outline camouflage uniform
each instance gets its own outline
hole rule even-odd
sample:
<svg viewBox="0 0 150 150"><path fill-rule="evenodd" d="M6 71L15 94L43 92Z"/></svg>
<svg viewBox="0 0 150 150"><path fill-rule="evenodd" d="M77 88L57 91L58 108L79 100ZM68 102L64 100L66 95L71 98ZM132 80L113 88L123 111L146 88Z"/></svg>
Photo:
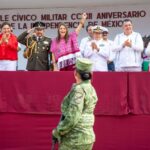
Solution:
<svg viewBox="0 0 150 150"><path fill-rule="evenodd" d="M65 119L61 121L60 122L56 129L60 138L58 138L60 143L59 149L62 150L91 150L92 146L95 141L95 135L93 129L94 120L94 116L93 112L97 101L97 96L95 91L89 80L85 80L87 81L82 81L81 83L73 85L72 89L64 99L63 103L62 104L62 114L64 115Z"/></svg>
<svg viewBox="0 0 150 150"><path fill-rule="evenodd" d="M18 37L18 41L22 44L26 46L28 47L26 48L29 48L31 52L30 53L30 57L29 55L26 69L29 70L49 70L50 68L50 60L49 55L51 58L51 53L49 54L50 47L51 41L51 39L47 37L44 36L42 37L38 40L37 41L37 37L34 35L28 38L28 34L26 31L24 32Z"/></svg>
<svg viewBox="0 0 150 150"><path fill-rule="evenodd" d="M92 150L93 144L94 143L90 144L82 145L77 146L79 145L69 146L68 146L64 144L61 144L61 148L60 146L59 150Z"/></svg>

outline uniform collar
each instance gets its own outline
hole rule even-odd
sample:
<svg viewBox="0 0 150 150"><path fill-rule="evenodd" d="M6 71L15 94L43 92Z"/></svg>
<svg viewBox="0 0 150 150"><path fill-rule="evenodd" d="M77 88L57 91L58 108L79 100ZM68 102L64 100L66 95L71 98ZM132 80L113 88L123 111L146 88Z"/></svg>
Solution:
<svg viewBox="0 0 150 150"><path fill-rule="evenodd" d="M74 83L73 86L79 85L82 84L86 84L91 82L91 80L87 80L83 81L79 83Z"/></svg>

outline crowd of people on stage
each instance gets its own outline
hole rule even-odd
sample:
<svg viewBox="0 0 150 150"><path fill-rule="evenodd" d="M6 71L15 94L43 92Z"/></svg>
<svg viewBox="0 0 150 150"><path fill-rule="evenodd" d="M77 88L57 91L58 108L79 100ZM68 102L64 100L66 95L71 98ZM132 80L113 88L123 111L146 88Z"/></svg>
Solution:
<svg viewBox="0 0 150 150"><path fill-rule="evenodd" d="M80 44L78 44L78 36L85 23L87 17L86 13L83 13L80 21L78 27L74 31L69 33L67 26L63 22L58 26L57 37L54 39L49 38L44 35L45 29L45 24L42 22L35 22L32 29L27 30L17 37L13 34L11 25L7 22L4 22L1 27L0 40L0 71L15 71L16 69L18 57L18 51L20 47L18 43L20 43L26 46L23 55L27 60L27 64L26 69L30 71L44 71L48 70L55 71L70 71L74 70L77 57L82 57L90 59L93 63L92 71L142 71L142 70L147 71L150 69L149 65L150 59L150 38L142 37L139 33L134 31L132 21L128 19L125 19L122 26L123 32L116 35L114 41L109 40L109 32L107 28L99 25L94 26L88 25L86 29L88 36L81 39Z"/></svg>

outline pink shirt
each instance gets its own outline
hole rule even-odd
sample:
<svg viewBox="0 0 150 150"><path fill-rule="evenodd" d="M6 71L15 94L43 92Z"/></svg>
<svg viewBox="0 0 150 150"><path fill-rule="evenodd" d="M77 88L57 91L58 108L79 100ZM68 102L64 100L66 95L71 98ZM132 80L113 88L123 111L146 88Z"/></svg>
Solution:
<svg viewBox="0 0 150 150"><path fill-rule="evenodd" d="M52 42L51 46L51 50L54 55L59 69L66 68L66 67L74 65L76 60L77 53L81 53L80 52L77 40L77 33L75 31L71 33L70 32L69 37L67 42L66 44L65 39L61 39L59 43L58 43L56 39L53 39Z"/></svg>

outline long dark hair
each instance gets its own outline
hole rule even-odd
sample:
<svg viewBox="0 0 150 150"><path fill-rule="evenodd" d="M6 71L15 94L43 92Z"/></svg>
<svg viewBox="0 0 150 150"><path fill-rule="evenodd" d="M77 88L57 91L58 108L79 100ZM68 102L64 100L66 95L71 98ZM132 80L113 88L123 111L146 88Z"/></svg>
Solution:
<svg viewBox="0 0 150 150"><path fill-rule="evenodd" d="M64 38L66 43L68 42L69 35L68 32L68 28L65 23L60 23L58 26L58 32L57 30L58 35L56 39L57 39L57 42L60 42L61 36L59 30L61 26L64 26L66 29L66 33Z"/></svg>

